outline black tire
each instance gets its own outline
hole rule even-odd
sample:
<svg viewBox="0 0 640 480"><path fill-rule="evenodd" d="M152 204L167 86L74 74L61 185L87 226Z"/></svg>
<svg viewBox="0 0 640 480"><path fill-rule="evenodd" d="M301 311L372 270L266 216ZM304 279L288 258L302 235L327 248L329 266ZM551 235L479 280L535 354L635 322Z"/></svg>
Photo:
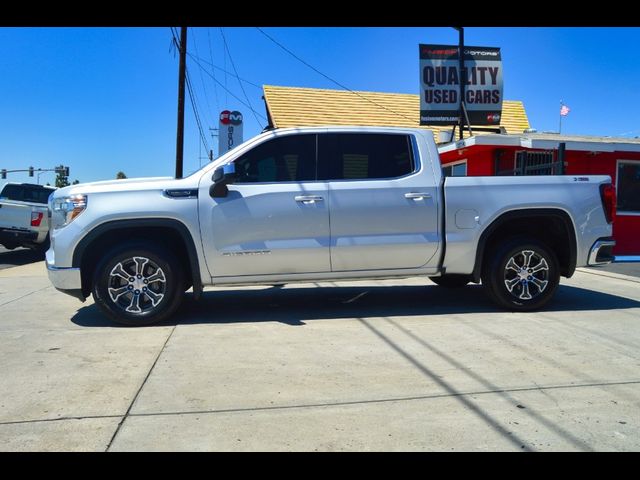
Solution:
<svg viewBox="0 0 640 480"><path fill-rule="evenodd" d="M92 289L94 301L108 317L117 323L128 326L139 326L155 324L167 319L175 312L183 299L184 273L178 261L167 249L157 245L134 242L130 242L117 247L105 254L95 270Z"/></svg>
<svg viewBox="0 0 640 480"><path fill-rule="evenodd" d="M558 261L555 253L539 241L525 237L516 237L505 241L490 252L489 257L484 263L482 274L482 283L489 298L502 307L512 311L532 311L540 309L548 303L555 293L559 284L560 276Z"/></svg>
<svg viewBox="0 0 640 480"><path fill-rule="evenodd" d="M5 243L1 245L3 246L8 250L14 250L18 246L17 244L9 243Z"/></svg>
<svg viewBox="0 0 640 480"><path fill-rule="evenodd" d="M43 256L47 253L46 252L50 247L50 238L48 234L47 235L44 241L40 244L36 244L31 248L38 254Z"/></svg>
<svg viewBox="0 0 640 480"><path fill-rule="evenodd" d="M460 288L466 286L470 281L470 276L466 275L449 274L438 277L429 277L431 281L440 286L447 288Z"/></svg>

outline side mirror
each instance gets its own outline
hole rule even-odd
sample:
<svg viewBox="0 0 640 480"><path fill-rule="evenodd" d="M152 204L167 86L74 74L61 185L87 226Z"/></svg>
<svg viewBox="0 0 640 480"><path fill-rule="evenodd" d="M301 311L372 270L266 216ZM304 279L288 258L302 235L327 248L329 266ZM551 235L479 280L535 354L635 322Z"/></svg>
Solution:
<svg viewBox="0 0 640 480"><path fill-rule="evenodd" d="M210 196L215 198L226 197L228 193L227 185L235 183L235 164L231 163L216 168L212 176L213 184L210 188Z"/></svg>

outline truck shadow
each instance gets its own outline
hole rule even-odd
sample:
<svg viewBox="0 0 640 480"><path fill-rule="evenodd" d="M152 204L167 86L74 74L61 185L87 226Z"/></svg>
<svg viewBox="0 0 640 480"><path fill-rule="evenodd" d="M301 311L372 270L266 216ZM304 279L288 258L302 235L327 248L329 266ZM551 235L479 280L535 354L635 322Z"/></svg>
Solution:
<svg viewBox="0 0 640 480"><path fill-rule="evenodd" d="M14 250L7 250L0 246L0 269L14 267L42 261L45 257L45 254L30 249L22 248L18 248Z"/></svg>
<svg viewBox="0 0 640 480"><path fill-rule="evenodd" d="M304 325L306 321L334 319L472 314L477 313L492 314L507 313L492 303L485 295L480 286L468 286L463 289L447 289L433 285L417 286L364 286L302 288L293 286L288 288L239 289L221 290L205 292L200 300L195 301L189 293L183 304L170 322L163 322L157 326L183 324L214 324L278 322L293 326ZM640 302L627 298L596 291L561 285L555 297L542 312L583 311L601 311L640 308ZM89 305L78 310L71 320L75 324L88 327L116 326L101 313L95 305ZM513 313L514 319L521 314Z"/></svg>

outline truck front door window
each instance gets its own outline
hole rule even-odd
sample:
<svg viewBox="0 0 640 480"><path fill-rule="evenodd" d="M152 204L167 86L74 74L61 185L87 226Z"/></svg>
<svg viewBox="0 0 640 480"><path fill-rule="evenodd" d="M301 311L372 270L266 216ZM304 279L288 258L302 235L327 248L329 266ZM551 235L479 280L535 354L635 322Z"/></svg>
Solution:
<svg viewBox="0 0 640 480"><path fill-rule="evenodd" d="M314 181L316 176L316 135L296 135L279 137L259 145L235 161L237 179L235 183L263 183L286 182Z"/></svg>

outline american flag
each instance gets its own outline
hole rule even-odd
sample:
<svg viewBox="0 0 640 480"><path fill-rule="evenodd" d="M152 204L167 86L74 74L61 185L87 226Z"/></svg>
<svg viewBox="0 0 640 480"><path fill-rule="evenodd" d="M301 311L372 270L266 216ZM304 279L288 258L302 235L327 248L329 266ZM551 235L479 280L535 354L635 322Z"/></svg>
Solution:
<svg viewBox="0 0 640 480"><path fill-rule="evenodd" d="M560 114L562 116L566 116L569 114L570 110L570 108L566 105L561 105Z"/></svg>

